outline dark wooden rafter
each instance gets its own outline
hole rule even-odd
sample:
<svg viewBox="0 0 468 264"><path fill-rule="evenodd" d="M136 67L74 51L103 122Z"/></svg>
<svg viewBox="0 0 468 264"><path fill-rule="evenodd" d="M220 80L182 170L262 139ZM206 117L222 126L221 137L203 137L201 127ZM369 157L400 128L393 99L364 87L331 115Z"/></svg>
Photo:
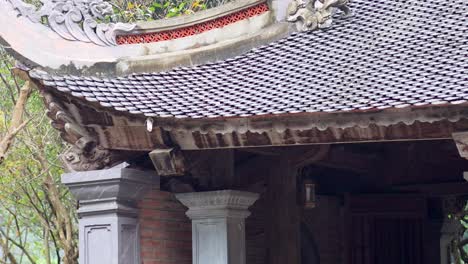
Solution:
<svg viewBox="0 0 468 264"><path fill-rule="evenodd" d="M325 144L320 145L302 146L290 146L263 148L243 149L239 149L240 152L244 152L253 153L257 154L250 159L245 161L238 165L237 169L247 168L257 163L265 162L271 158L287 155L291 161L294 167L302 167L312 163L320 162L328 157L331 149L331 145Z"/></svg>
<svg viewBox="0 0 468 264"><path fill-rule="evenodd" d="M236 168L237 171L247 171L253 166L267 162L270 157L278 156L286 153L289 157L295 167L299 169L311 165L327 168L339 169L359 173L368 173L372 172L375 166L380 162L375 153L358 153L350 151L349 145L312 145L310 146L280 147L264 148L265 155L256 155L240 164Z"/></svg>
<svg viewBox="0 0 468 264"><path fill-rule="evenodd" d="M368 173L372 172L379 160L374 153L359 153L353 152L348 149L346 145L332 145L329 150L326 156L319 159L313 160L309 162L301 164L303 166L312 165L343 170L359 173Z"/></svg>
<svg viewBox="0 0 468 264"><path fill-rule="evenodd" d="M267 147L259 147L255 148L255 147L253 148L246 148L240 149L241 152L245 152L259 155L274 156L275 156L279 155L279 151L281 151L277 148Z"/></svg>
<svg viewBox="0 0 468 264"><path fill-rule="evenodd" d="M401 186L397 186L393 187L393 191L394 190L402 192L415 193L420 193L428 196L435 197L453 196L460 195L468 195L468 182L447 182L449 183L425 184L421 184Z"/></svg>
<svg viewBox="0 0 468 264"><path fill-rule="evenodd" d="M331 145L323 145L317 145L313 147L305 147L294 149L288 153L291 157L293 164L296 168L300 168L310 164L319 162L325 160L330 154Z"/></svg>

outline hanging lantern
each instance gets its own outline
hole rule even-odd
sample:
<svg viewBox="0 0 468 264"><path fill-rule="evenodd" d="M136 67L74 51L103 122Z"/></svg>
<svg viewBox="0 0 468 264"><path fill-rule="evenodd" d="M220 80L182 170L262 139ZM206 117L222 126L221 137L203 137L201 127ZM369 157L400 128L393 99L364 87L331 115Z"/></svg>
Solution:
<svg viewBox="0 0 468 264"><path fill-rule="evenodd" d="M304 184L303 189L304 187L304 207L307 209L312 209L316 207L316 185L315 181L309 179L305 179L303 183Z"/></svg>

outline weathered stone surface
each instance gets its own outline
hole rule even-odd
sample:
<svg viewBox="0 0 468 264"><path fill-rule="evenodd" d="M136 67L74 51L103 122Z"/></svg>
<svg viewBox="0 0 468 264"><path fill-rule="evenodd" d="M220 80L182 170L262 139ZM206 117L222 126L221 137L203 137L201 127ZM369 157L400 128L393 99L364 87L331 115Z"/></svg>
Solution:
<svg viewBox="0 0 468 264"><path fill-rule="evenodd" d="M117 201L131 202L140 200L155 181L159 181L154 171L144 171L127 168L110 168L112 169L78 172L67 173L62 176L62 183L68 187L76 199L82 204L94 205L101 200L107 203L109 199ZM79 213L88 209L81 207ZM118 207L113 213L119 213ZM92 200L92 203L87 202Z"/></svg>
<svg viewBox="0 0 468 264"><path fill-rule="evenodd" d="M113 14L113 8L111 4L102 0L65 0L43 1L43 4L37 11L34 5L25 3L21 0L6 0L18 12L18 16L22 16L28 18L32 23L41 24L44 17L47 21L47 24L53 31L66 40L88 42L101 46L116 46L116 34L128 32L134 29L135 25L120 23L100 23L97 21L104 20L106 16Z"/></svg>
<svg viewBox="0 0 468 264"><path fill-rule="evenodd" d="M277 24L272 25L269 12L258 16L225 26L225 27L189 37L174 40L143 44L110 46L100 46L90 42L72 41L63 38L47 26L34 22L27 16L18 16L18 11L5 0L0 0L5 3L0 5L0 24L12 26L6 27L0 27L0 43L6 46L8 51L29 67L39 67L49 72L93 76L110 76L130 74L136 72L147 72L167 70L177 66L190 66L225 59L242 53L262 44L268 43L289 34L288 28Z"/></svg>
<svg viewBox="0 0 468 264"><path fill-rule="evenodd" d="M137 202L142 199L146 192L150 190L154 183L158 184L158 179L153 172L145 172L120 166L115 168L105 170L69 173L62 176L62 183L66 185L79 202L80 206L78 211L79 219L79 244L80 256L79 263L84 264L121 264L140 263L140 254L139 243L140 243Z"/></svg>
<svg viewBox="0 0 468 264"><path fill-rule="evenodd" d="M270 2L270 6L272 9L274 14L274 18L278 21L285 21L287 16L287 8L291 0L272 0L268 2Z"/></svg>

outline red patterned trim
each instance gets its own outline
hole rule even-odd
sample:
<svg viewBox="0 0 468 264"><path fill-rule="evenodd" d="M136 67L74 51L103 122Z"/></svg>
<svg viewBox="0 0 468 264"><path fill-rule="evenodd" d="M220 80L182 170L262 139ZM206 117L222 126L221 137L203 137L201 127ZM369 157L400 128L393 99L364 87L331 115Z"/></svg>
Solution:
<svg viewBox="0 0 468 264"><path fill-rule="evenodd" d="M118 45L130 44L149 43L157 42L181 38L198 34L208 31L215 28L221 28L227 25L243 20L262 14L270 10L266 2L228 15L213 20L190 26L182 28L166 31L142 34L134 35L118 35L116 40Z"/></svg>

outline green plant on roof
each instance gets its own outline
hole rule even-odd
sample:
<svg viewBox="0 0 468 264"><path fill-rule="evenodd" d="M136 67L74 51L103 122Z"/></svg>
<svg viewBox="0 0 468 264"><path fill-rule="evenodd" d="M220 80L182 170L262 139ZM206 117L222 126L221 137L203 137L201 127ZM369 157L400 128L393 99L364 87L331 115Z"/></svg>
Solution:
<svg viewBox="0 0 468 264"><path fill-rule="evenodd" d="M190 0L158 0L154 1L136 0L132 1L122 0L111 2L114 8L114 14L105 19L114 22L124 22L129 23L139 21L149 21L175 17L183 15L189 15L210 8L218 6L229 1Z"/></svg>

